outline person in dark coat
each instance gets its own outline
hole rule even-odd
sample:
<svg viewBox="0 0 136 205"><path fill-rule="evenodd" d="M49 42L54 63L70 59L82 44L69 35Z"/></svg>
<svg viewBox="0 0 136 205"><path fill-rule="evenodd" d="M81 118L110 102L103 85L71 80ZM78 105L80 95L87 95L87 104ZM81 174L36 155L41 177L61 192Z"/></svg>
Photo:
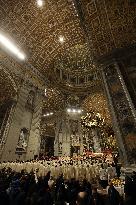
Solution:
<svg viewBox="0 0 136 205"><path fill-rule="evenodd" d="M108 195L110 203L110 205L119 205L120 203L120 197L119 193L115 188L112 183L111 181L109 184Z"/></svg>
<svg viewBox="0 0 136 205"><path fill-rule="evenodd" d="M124 190L125 194L125 198L124 205L132 205L136 204L136 176L134 171L132 178L131 178L127 176L126 175L125 182Z"/></svg>
<svg viewBox="0 0 136 205"><path fill-rule="evenodd" d="M39 198L37 202L37 205L53 205L53 200L49 189L48 186L47 187L43 187L40 191L39 194Z"/></svg>
<svg viewBox="0 0 136 205"><path fill-rule="evenodd" d="M57 189L56 195L55 199L56 197L56 205L65 205L65 202L67 198L66 197L66 193L65 186L62 182L62 185L61 183Z"/></svg>
<svg viewBox="0 0 136 205"><path fill-rule="evenodd" d="M101 195L97 192L97 188L93 188L92 193L92 200L93 200L92 204L95 205L104 205L103 199L102 199Z"/></svg>
<svg viewBox="0 0 136 205"><path fill-rule="evenodd" d="M91 201L88 200L88 194L85 192L79 192L79 195L78 193L76 204L79 205L92 205Z"/></svg>
<svg viewBox="0 0 136 205"><path fill-rule="evenodd" d="M2 182L0 182L0 205L9 205L10 203L9 197L7 193L6 192L6 191L3 186Z"/></svg>

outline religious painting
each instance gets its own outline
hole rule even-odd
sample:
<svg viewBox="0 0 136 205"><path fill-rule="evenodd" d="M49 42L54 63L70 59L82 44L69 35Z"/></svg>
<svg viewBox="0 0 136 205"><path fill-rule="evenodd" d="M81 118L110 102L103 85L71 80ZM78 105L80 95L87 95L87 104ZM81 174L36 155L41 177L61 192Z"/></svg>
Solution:
<svg viewBox="0 0 136 205"><path fill-rule="evenodd" d="M28 136L29 134L28 129L24 128L23 127L20 131L19 137L16 149L16 152L26 152L28 144Z"/></svg>

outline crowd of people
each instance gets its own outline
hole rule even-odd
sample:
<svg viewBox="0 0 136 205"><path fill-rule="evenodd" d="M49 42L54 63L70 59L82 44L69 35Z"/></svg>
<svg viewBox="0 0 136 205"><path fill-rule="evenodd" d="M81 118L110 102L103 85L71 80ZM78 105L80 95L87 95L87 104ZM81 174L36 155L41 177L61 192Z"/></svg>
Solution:
<svg viewBox="0 0 136 205"><path fill-rule="evenodd" d="M125 201L116 189L111 181L111 179L117 176L117 170L113 163L111 164L105 162L101 159L97 159L93 160L88 158L84 158L79 160L73 159L60 159L36 160L24 162L2 162L0 165L0 204L3 205L70 205L122 205L120 204L129 205L135 205L136 203L135 199L136 185L136 175L134 174L133 178L127 177L125 186L124 190L125 194ZM106 189L106 192L102 191Z"/></svg>
<svg viewBox="0 0 136 205"><path fill-rule="evenodd" d="M27 173L30 173L32 171L37 172L37 177L44 176L50 171L51 172L51 176L56 179L59 176L63 173L64 179L68 180L69 179L74 178L77 180L81 180L85 177L88 181L92 181L95 180L100 176L101 180L108 180L115 177L116 173L116 171L115 167L112 162L105 162L105 161L102 157L100 158L93 158L87 157L75 158L64 157L66 158L61 158L57 159L53 158L48 158L45 160L37 160L25 161L27 162L22 161L18 162L19 161L9 162L4 162L0 164L0 169L5 168L10 168L15 171L19 172L22 170L26 170Z"/></svg>

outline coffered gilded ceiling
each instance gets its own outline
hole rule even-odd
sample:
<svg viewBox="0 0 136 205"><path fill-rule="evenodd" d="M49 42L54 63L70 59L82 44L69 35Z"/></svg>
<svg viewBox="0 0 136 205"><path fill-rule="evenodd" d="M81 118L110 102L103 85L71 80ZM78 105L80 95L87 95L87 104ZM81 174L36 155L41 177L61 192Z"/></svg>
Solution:
<svg viewBox="0 0 136 205"><path fill-rule="evenodd" d="M16 93L15 87L13 86L13 82L9 75L8 74L4 72L2 68L0 66L0 106L3 102L13 99L15 97Z"/></svg>
<svg viewBox="0 0 136 205"><path fill-rule="evenodd" d="M36 0L0 0L0 30L8 36L12 40L17 43L20 48L27 56L26 62L18 67L16 63L12 62L17 71L22 69L25 77L33 82L43 89L44 84L43 79L47 80L51 84L48 88L47 97L45 95L43 112L62 109L65 104L65 98L63 94L67 91L75 93L78 91L79 95L87 95L92 90L97 87L99 91L101 84L101 78L98 67L94 63L94 57L98 58L110 52L114 49L132 44L136 42L136 4L129 0L44 0L44 4L41 8L36 5ZM93 104L94 107L98 96L94 96L95 102L89 97L84 103L84 105L88 111ZM8 81L1 76L1 90L6 90L5 85ZM7 91L12 93L10 83ZM41 81L38 76L39 72L43 76ZM60 37L63 38L63 42L60 41ZM88 102L92 102L90 106ZM27 68L29 64L29 70ZM101 96L100 99L104 99Z"/></svg>
<svg viewBox="0 0 136 205"><path fill-rule="evenodd" d="M82 11L84 22L83 22L86 28L86 31L91 42L93 55L97 58L110 52L114 49L116 48L120 48L126 46L136 43L136 1L134 0L76 0L80 10Z"/></svg>
<svg viewBox="0 0 136 205"><path fill-rule="evenodd" d="M56 56L64 52L69 48L77 45L84 44L85 42L83 31L80 26L80 22L78 18L77 13L74 6L71 1L67 0L46 0L42 8L37 7L36 0L20 0L22 1L14 0L11 1L7 0L0 0L0 15L1 29L17 42L22 49L26 54L28 58L28 62L44 74L49 72L49 68L51 63ZM64 37L64 44L59 41L60 35Z"/></svg>
<svg viewBox="0 0 136 205"><path fill-rule="evenodd" d="M91 56L90 50L87 44L83 44L81 45L77 45L73 47L71 47L64 52L58 55L57 55L56 59L52 62L52 69L54 70L54 74L51 79L55 82L63 87L63 89L71 90L76 87L76 92L78 91L79 93L78 87L82 93L87 88L91 87L95 85L99 85L101 80L99 74L98 69L96 69L96 65L95 65Z"/></svg>
<svg viewBox="0 0 136 205"><path fill-rule="evenodd" d="M92 51L91 53L96 57L106 54L113 50L115 48L122 47L136 42L136 6L135 1L125 0L112 0L110 1L100 0L48 0L44 1L43 7L39 8L36 3L36 0L20 0L22 1L14 0L11 1L7 0L0 0L0 29L12 39L17 42L20 47L26 54L28 63L31 64L42 73L48 75L52 75L52 65L57 65L62 56L63 60L58 66L63 66L62 63L65 64L65 70L79 71L84 69L86 70L91 69L94 65L92 61L92 54L88 62L88 54L89 50L87 46L85 47L86 40L85 31L89 38ZM64 38L64 42L63 43L59 41L60 36ZM83 12L81 17L80 9ZM76 3L80 5L76 8ZM81 24L85 24L82 28ZM64 58L67 62L65 63Z"/></svg>

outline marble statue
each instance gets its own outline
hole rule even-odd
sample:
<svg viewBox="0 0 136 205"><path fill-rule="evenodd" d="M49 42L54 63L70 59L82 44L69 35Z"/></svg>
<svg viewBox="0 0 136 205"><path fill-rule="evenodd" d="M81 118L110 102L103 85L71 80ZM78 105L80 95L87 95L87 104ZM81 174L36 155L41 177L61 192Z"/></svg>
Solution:
<svg viewBox="0 0 136 205"><path fill-rule="evenodd" d="M18 143L17 146L17 148L19 148L23 150L26 150L27 144L27 136L26 135L28 134L23 132L25 131L21 130Z"/></svg>

